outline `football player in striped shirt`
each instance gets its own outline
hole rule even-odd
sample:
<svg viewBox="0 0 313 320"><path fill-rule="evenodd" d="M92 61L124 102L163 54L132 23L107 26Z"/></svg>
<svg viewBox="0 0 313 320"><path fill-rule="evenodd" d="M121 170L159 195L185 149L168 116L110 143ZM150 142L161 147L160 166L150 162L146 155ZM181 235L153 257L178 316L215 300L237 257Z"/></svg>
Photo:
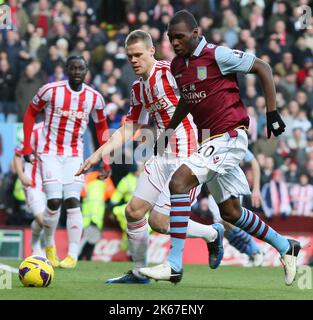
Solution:
<svg viewBox="0 0 313 320"><path fill-rule="evenodd" d="M96 124L98 139L100 145L104 142L105 132L108 128L105 115L105 103L101 94L83 82L89 68L84 58L80 56L72 56L67 59L66 70L69 80L48 83L40 88L27 108L24 118L24 144L23 153L25 160L29 161L30 156L33 152L30 142L31 134L36 117L40 112L44 111L44 120L43 133L40 137L38 144L38 151L44 188L47 199L47 207L44 214L44 230L46 246L46 255L54 267L71 268L76 267L79 244L82 232L82 216L80 206L80 193L84 183L84 176L78 177L74 175L83 162L83 135L87 127L90 114ZM67 213L67 230L69 243L68 256L60 262L56 252L54 237L59 218L62 199ZM106 167L107 172L110 167Z"/></svg>
<svg viewBox="0 0 313 320"><path fill-rule="evenodd" d="M28 162L23 163L22 156L23 142L20 143L22 144L15 149L14 163L18 176L22 183L25 189L26 199L26 203L30 211L31 211L35 218L31 224L32 236L31 240L32 254L35 255L43 255L41 245L41 241L43 230L43 217L46 206L46 197L43 188L41 173L38 158L35 156L32 163ZM31 138L31 144L36 156L39 138L42 133L43 125L43 121L34 126Z"/></svg>
<svg viewBox="0 0 313 320"><path fill-rule="evenodd" d="M149 279L141 276L138 272L139 268L147 266L147 253L149 241L148 224L145 215L150 210L149 224L156 231L163 233L168 233L170 228L183 225L186 227L187 237L201 237L207 242L209 249L209 259L210 267L214 269L218 267L223 257L222 241L223 237L223 226L219 223L209 226L190 220L188 224L179 219L169 224L170 201L168 186L168 179L178 166L195 151L197 147L195 126L192 117L188 116L182 120L169 144L164 156L154 156L146 162L144 172L140 175L134 195L126 207L127 231L129 242L129 248L135 268L123 276L108 280L107 283L148 283ZM139 78L133 83L131 95L131 106L125 124L113 134L106 144L99 148L83 165L76 175L83 173L112 151L119 148L127 141L131 139L136 131L142 126L148 123L149 115L153 118L158 128L163 129L167 126L175 110L179 97L176 82L170 71L170 63L166 61L157 61L154 57L155 51L150 34L141 30L135 30L129 34L125 42L128 59ZM190 190L191 201L195 201L199 188Z"/></svg>

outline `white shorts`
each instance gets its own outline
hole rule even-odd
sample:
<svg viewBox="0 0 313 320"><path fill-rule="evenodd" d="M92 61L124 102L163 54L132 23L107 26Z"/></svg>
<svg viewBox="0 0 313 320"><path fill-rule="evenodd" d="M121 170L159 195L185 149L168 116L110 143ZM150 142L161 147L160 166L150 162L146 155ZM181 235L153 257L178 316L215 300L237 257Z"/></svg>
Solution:
<svg viewBox="0 0 313 320"><path fill-rule="evenodd" d="M42 174L43 184L47 198L47 200L52 199L67 199L72 197L80 199L80 193L82 188L84 184L84 175L77 176L76 178L75 174L83 163L82 157L74 157L53 155L42 154L40 157L40 161Z"/></svg>
<svg viewBox="0 0 313 320"><path fill-rule="evenodd" d="M246 132L242 129L236 129L238 134L234 137L232 137L227 133L220 137L211 140L202 144L196 152L188 159L183 163L188 166L197 177L200 183L207 183L208 188L215 200L218 204L224 202L232 196L238 197L241 195L247 195L251 194L249 186L245 175L239 165L240 161L245 157L247 151L248 139Z"/></svg>
<svg viewBox="0 0 313 320"><path fill-rule="evenodd" d="M176 170L186 159L184 158L171 158L156 156L154 156L148 160L145 166L144 172L142 172L138 180L134 195L135 196L148 202L153 206L153 209L162 214L169 216L171 207L170 200L169 183L173 174ZM190 191L191 204L195 203L198 196L201 190L201 186L198 186Z"/></svg>
<svg viewBox="0 0 313 320"><path fill-rule="evenodd" d="M39 185L39 186L35 188L31 187L26 188L25 193L26 191L26 204L29 209L33 214L35 217L39 214L43 214L46 208L46 196L43 190L41 185Z"/></svg>

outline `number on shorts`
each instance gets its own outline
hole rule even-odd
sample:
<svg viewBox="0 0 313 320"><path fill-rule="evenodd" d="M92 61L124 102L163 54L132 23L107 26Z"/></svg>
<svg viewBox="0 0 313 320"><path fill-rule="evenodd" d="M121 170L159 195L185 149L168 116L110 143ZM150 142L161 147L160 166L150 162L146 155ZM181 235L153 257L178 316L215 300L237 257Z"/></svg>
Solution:
<svg viewBox="0 0 313 320"><path fill-rule="evenodd" d="M203 156L208 157L209 157L213 154L215 150L214 146L210 145L211 146L207 147L208 148L204 151ZM206 146L202 146L198 149L198 153L201 153L201 150Z"/></svg>

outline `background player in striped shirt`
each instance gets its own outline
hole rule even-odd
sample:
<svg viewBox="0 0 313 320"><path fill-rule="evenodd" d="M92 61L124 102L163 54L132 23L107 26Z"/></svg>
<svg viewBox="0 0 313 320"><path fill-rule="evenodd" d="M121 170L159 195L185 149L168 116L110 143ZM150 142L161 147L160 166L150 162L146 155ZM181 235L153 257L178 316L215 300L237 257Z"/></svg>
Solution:
<svg viewBox="0 0 313 320"><path fill-rule="evenodd" d="M43 188L41 173L37 153L39 138L42 133L43 125L43 121L34 126L31 137L31 144L33 151L34 149L35 156L32 163L28 162L23 163L22 159L23 141L21 144L15 151L14 162L17 173L25 189L26 197L26 203L35 218L31 224L32 236L31 242L32 252L33 255L42 255L41 241L41 237L43 229L43 218L46 206L46 197Z"/></svg>
<svg viewBox="0 0 313 320"><path fill-rule="evenodd" d="M171 210L171 219L176 216L176 212L187 213L190 209L189 190L202 183L207 183L208 187L219 207L222 218L273 246L280 254L285 273L285 285L291 285L295 278L297 270L296 266L297 256L301 248L300 243L295 240L289 239L279 234L258 217L255 213L242 207L238 199L240 195L250 194L249 186L245 176L239 165L246 153L248 144L248 139L245 129L249 124L249 118L245 107L241 100L236 76L237 72L250 73L256 73L260 81L265 96L267 111L267 123L268 139L272 132L276 137L284 132L285 125L276 109L276 95L275 86L270 66L252 54L207 43L204 37L200 37L197 23L193 15L185 10L176 13L170 21L168 29L168 36L176 54L171 64L171 69L182 95L175 112L167 129L173 130L187 114L192 113L198 130L198 139L202 146L186 162L179 167L173 175L169 185L171 196L171 204L174 215ZM173 281L182 270L182 256L185 240L185 231L171 231L171 247L168 259L165 263L151 268L140 268L140 273L153 279ZM159 142L164 143L165 132L159 138Z"/></svg>
<svg viewBox="0 0 313 320"><path fill-rule="evenodd" d="M128 223L127 228L129 243L129 248L134 264L134 269L124 276L108 280L107 283L148 283L148 279L139 275L138 269L147 265L147 254L149 239L148 227L145 215L151 209L149 223L153 229L162 233L169 233L169 218L170 206L168 184L169 178L176 168L197 149L196 132L192 119L190 115L182 120L171 140L164 156L155 156L146 162L144 172L140 175L134 195L128 204L125 212ZM170 64L165 61L156 61L154 57L155 51L150 34L141 30L135 30L129 34L125 42L128 58L135 72L140 78L133 83L131 97L131 107L124 125L113 134L106 144L99 148L83 165L78 172L77 176L94 165L113 150L121 147L124 143L132 138L136 130L148 123L149 115L153 117L158 128L163 129L167 126L174 112L179 98L179 94L176 82L170 71ZM208 243L210 254L210 268L217 268L223 255L221 243L223 235L223 228L221 224L216 224L212 226L204 225L190 220L188 224L178 219L171 226L183 224L189 237L201 237ZM196 198L197 190L193 189L190 193L192 201Z"/></svg>
<svg viewBox="0 0 313 320"><path fill-rule="evenodd" d="M99 143L102 144L107 125L104 112L105 106L104 100L100 93L83 83L88 69L87 64L83 57L77 56L72 56L67 59L66 68L69 80L50 83L40 88L30 104L24 116L24 145L23 152L25 159L29 161L29 157L33 152L30 142L31 134L36 117L43 109L44 113L44 122L43 133L39 140L38 151L42 173L43 183L47 199L47 208L44 215L44 227L47 257L55 267L72 268L76 267L79 243L82 232L82 216L80 206L80 193L84 183L84 177L75 177L74 174L83 162L83 135L86 129L90 113L96 125ZM61 263L57 257L54 239L54 234L59 218L62 199L64 199L64 203L67 213L67 228L69 243L68 255Z"/></svg>

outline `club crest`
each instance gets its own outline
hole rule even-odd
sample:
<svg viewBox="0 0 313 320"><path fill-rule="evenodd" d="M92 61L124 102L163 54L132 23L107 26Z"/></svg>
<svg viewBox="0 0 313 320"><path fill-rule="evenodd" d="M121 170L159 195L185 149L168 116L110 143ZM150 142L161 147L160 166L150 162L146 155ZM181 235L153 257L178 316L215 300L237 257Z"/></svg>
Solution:
<svg viewBox="0 0 313 320"><path fill-rule="evenodd" d="M197 78L202 81L203 80L207 78L207 68L204 66L201 66L197 67Z"/></svg>

